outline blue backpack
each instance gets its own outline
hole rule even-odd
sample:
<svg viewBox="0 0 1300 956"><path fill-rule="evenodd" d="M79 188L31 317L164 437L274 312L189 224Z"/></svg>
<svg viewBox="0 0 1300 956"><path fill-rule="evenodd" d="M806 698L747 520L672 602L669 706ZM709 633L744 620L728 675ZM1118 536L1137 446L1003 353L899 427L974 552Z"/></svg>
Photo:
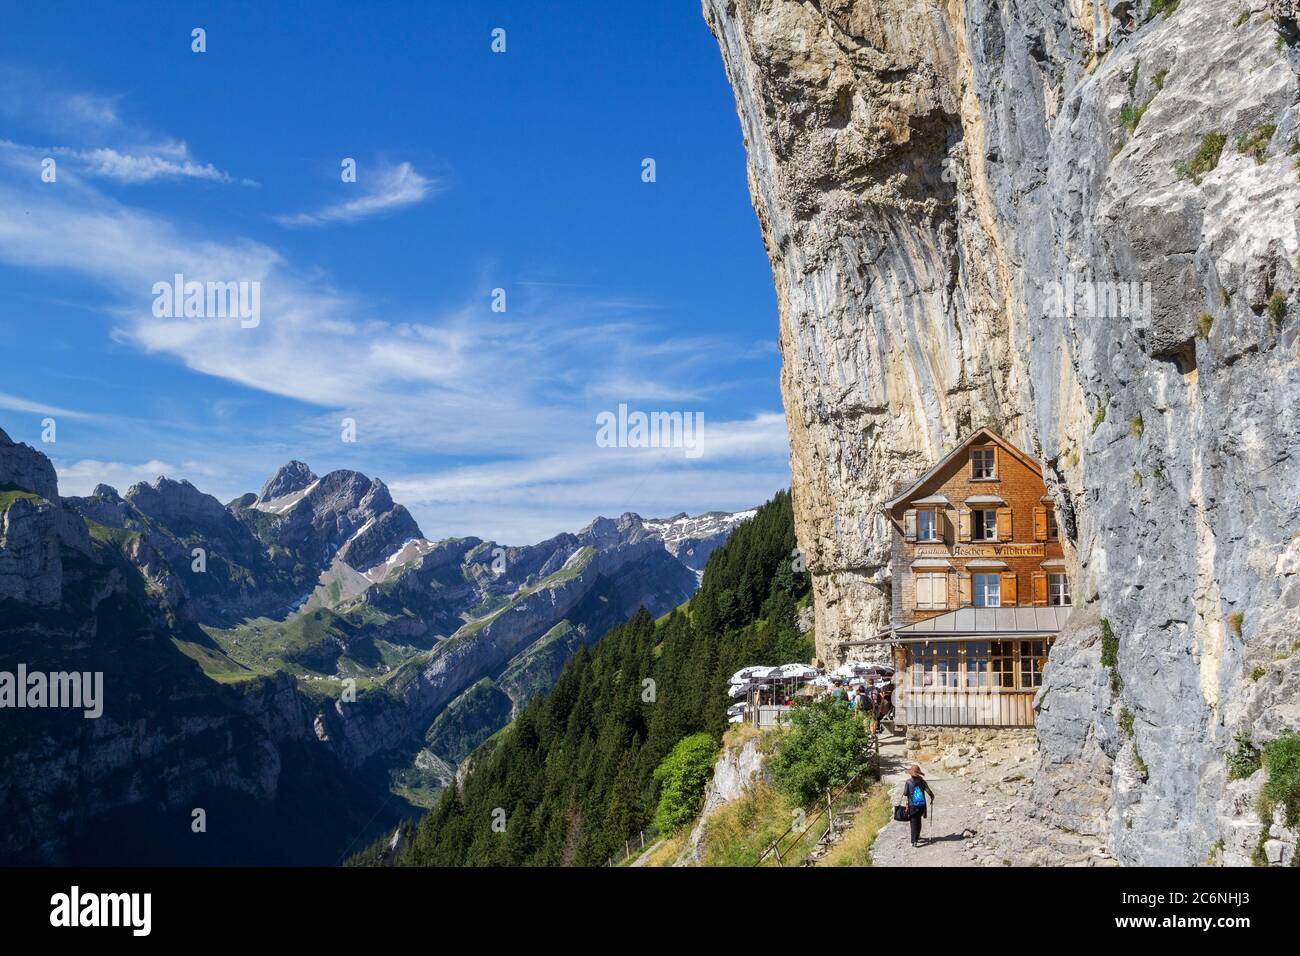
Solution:
<svg viewBox="0 0 1300 956"><path fill-rule="evenodd" d="M908 783L911 788L910 797L910 803L913 808L924 808L926 803L925 798L925 793L923 785L913 779Z"/></svg>

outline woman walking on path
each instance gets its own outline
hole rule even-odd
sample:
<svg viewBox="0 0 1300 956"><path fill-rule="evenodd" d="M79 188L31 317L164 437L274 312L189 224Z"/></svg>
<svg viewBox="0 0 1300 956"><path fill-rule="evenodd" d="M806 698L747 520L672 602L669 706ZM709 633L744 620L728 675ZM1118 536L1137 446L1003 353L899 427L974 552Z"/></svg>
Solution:
<svg viewBox="0 0 1300 956"><path fill-rule="evenodd" d="M907 810L911 831L911 847L917 847L921 836L922 820L927 814L927 796L929 802L935 801L935 795L923 776L919 765L914 764L907 768L907 775L900 786L899 801Z"/></svg>

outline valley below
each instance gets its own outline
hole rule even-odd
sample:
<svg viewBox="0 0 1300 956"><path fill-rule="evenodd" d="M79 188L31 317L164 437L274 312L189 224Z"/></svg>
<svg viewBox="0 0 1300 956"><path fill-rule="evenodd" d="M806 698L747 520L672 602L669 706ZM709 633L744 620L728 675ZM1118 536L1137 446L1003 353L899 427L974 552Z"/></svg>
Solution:
<svg viewBox="0 0 1300 956"><path fill-rule="evenodd" d="M0 808L23 826L7 827L0 857L17 862L337 862L398 820L430 805L468 755L554 682L568 658L643 607L657 617L690 600L708 556L750 512L646 521L631 513L521 548L472 538L431 541L381 482L348 470L317 477L301 462L290 462L254 492L224 505L187 483L163 477L121 492L101 484L87 497L61 497L47 457L0 434L0 619L5 635L0 668L105 673L105 714L93 721L54 711L9 712ZM197 809L226 835L208 842L189 826Z"/></svg>

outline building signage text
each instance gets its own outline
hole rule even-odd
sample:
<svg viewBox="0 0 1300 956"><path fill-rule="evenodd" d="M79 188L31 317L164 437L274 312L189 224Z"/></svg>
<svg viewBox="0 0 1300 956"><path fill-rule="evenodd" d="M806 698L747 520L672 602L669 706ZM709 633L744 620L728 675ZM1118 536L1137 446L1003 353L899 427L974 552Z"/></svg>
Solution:
<svg viewBox="0 0 1300 956"><path fill-rule="evenodd" d="M1001 543L971 544L961 543L955 545L950 549L940 545L918 546L915 553L917 557L990 558L1021 557L1043 557L1046 549L1042 543L1031 543L1017 544Z"/></svg>

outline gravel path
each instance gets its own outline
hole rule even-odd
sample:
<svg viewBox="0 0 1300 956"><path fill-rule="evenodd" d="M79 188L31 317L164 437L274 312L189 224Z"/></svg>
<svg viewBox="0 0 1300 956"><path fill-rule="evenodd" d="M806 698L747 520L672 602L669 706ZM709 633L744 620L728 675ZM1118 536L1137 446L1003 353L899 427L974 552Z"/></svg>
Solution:
<svg viewBox="0 0 1300 956"><path fill-rule="evenodd" d="M963 830L975 828L976 816L982 817L983 811L974 806L975 796L964 779L946 775L935 767L922 765L922 770L935 794L935 800L931 815L923 822L922 845L916 848L910 847L910 827L908 823L892 821L885 826L875 842L872 855L875 866L965 866L971 862L964 848L967 841L962 838ZM882 781L889 786L892 798L905 776L906 758L903 736L881 737Z"/></svg>
<svg viewBox="0 0 1300 956"><path fill-rule="evenodd" d="M945 770L942 760L917 760L935 795L934 805L923 826L921 846L911 847L908 823L890 821L881 831L871 852L875 866L944 866L1107 865L1112 863L1097 840L1052 829L1025 815L1022 809L1036 761L1032 747L973 757L965 766ZM890 787L892 795L906 775L905 768L914 760L908 759L903 735L885 735L881 739L882 781Z"/></svg>

